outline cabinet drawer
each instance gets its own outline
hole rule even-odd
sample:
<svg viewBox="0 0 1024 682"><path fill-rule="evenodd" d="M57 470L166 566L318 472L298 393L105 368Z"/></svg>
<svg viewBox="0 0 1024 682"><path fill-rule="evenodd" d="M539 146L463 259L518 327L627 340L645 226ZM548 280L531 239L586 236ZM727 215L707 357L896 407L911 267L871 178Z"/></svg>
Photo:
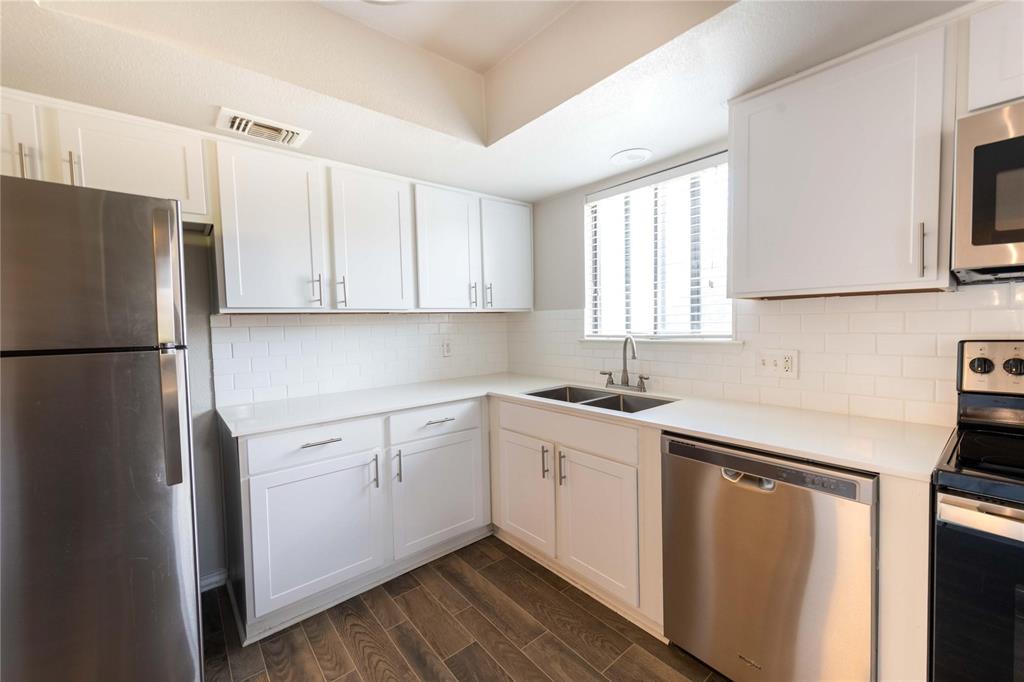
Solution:
<svg viewBox="0 0 1024 682"><path fill-rule="evenodd" d="M502 402L499 412L501 428L532 436L558 445L580 450L633 466L638 465L638 434L635 428L529 407L514 403Z"/></svg>
<svg viewBox="0 0 1024 682"><path fill-rule="evenodd" d="M249 474L253 475L267 471L304 464L343 454L368 450L382 445L382 420L378 418L369 418L319 426L249 438L246 443Z"/></svg>
<svg viewBox="0 0 1024 682"><path fill-rule="evenodd" d="M390 417L390 433L391 443L396 444L416 439L450 433L480 426L480 408L478 399L459 402L436 405L395 414Z"/></svg>

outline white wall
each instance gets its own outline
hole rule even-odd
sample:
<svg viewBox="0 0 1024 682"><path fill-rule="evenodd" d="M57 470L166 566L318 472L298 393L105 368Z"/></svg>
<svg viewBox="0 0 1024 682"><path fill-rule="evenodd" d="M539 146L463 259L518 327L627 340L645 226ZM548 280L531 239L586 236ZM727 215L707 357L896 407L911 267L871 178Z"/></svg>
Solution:
<svg viewBox="0 0 1024 682"><path fill-rule="evenodd" d="M507 314L498 313L434 314L323 314L217 315L211 316L214 383L218 406L299 396L507 371ZM443 358L441 348L443 340L451 340L452 356Z"/></svg>
<svg viewBox="0 0 1024 682"><path fill-rule="evenodd" d="M956 343L964 338L1021 338L1024 334L1024 283L966 286L955 292L944 292L735 302L737 344L638 341L639 361L630 361L631 374L648 373L650 391L779 405L838 413L943 425L955 424ZM593 383L602 380L599 371L621 369L621 342L583 341L583 309L575 308L512 315L509 324L510 371L556 377L569 381ZM799 351L799 376L794 379L765 378L755 372L757 352L768 348Z"/></svg>

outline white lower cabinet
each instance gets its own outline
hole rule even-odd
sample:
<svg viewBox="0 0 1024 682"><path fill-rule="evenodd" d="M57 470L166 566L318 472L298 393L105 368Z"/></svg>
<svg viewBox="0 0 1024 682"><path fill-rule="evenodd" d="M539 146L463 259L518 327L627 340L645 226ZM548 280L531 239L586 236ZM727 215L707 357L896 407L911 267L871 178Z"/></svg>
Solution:
<svg viewBox="0 0 1024 682"><path fill-rule="evenodd" d="M249 481L254 615L258 617L380 566L390 559L384 492L380 482L380 451L373 450L252 477Z"/></svg>
<svg viewBox="0 0 1024 682"><path fill-rule="evenodd" d="M557 560L607 593L634 607L639 605L638 573L639 553L638 536L637 470L633 467L568 448L560 448L558 452L557 531Z"/></svg>
<svg viewBox="0 0 1024 682"><path fill-rule="evenodd" d="M499 436L500 497L502 524L503 529L545 555L554 558L556 537L555 520L555 476L553 467L554 445L548 442L502 429Z"/></svg>
<svg viewBox="0 0 1024 682"><path fill-rule="evenodd" d="M499 526L506 532L557 563L597 589L632 607L639 607L639 557L637 471L636 467L545 440L502 429L499 433L499 496L501 508Z"/></svg>
<svg viewBox="0 0 1024 682"><path fill-rule="evenodd" d="M467 431L411 442L392 448L394 541L395 558L402 558L486 524L483 496L484 487L480 428Z"/></svg>

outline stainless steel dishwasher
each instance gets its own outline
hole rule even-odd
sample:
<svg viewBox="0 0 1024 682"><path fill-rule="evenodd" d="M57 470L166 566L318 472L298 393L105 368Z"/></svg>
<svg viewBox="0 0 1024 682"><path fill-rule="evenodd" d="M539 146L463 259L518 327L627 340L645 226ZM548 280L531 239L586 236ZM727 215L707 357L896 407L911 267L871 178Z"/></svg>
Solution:
<svg viewBox="0 0 1024 682"><path fill-rule="evenodd" d="M875 678L877 477L862 473L791 461L765 454L664 434L662 440L664 602L665 635L674 643L735 680L855 680Z"/></svg>

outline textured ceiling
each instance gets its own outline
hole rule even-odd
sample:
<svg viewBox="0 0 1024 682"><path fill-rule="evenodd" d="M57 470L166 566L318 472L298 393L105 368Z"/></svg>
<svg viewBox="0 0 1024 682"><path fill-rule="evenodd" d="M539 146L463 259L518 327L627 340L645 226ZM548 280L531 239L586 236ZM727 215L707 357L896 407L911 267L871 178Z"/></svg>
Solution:
<svg viewBox="0 0 1024 682"><path fill-rule="evenodd" d="M362 0L336 0L322 2L325 7L409 44L425 49L477 72L483 74L570 7L573 2L540 0L502 0L483 2L449 1L375 3Z"/></svg>
<svg viewBox="0 0 1024 682"><path fill-rule="evenodd" d="M303 152L373 168L525 200L534 200L621 172L607 160L618 149L641 146L654 150L654 161L726 137L727 100L955 8L959 3L937 2L740 2L730 7L489 146L427 128L174 43L53 12L27 2L1 2L0 81L3 85L210 131L219 105L226 105L311 129L313 133Z"/></svg>

